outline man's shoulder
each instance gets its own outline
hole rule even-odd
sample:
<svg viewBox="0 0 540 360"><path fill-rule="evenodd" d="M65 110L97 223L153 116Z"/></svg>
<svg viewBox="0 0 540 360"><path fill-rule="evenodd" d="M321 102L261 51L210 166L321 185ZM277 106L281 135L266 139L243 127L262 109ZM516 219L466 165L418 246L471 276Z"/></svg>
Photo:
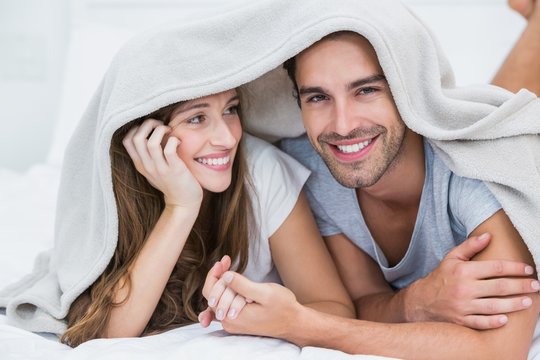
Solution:
<svg viewBox="0 0 540 360"><path fill-rule="evenodd" d="M313 148L306 134L305 134L295 138L286 138L281 140L279 144L280 149L294 158L301 163L310 170L314 170L321 159Z"/></svg>

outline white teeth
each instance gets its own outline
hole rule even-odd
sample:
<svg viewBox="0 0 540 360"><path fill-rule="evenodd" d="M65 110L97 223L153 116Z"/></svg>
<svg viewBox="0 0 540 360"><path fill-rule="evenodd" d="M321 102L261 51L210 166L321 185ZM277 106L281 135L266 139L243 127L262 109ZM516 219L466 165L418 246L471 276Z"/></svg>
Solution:
<svg viewBox="0 0 540 360"><path fill-rule="evenodd" d="M206 164L204 165L219 166L224 165L230 162L230 156L225 156L227 157L219 158L200 158L196 159L199 163Z"/></svg>
<svg viewBox="0 0 540 360"><path fill-rule="evenodd" d="M343 145L337 145L337 147L341 152L346 153L354 153L358 152L370 144L372 140L370 139L371 140L366 140L366 141L351 145L347 145L341 146Z"/></svg>

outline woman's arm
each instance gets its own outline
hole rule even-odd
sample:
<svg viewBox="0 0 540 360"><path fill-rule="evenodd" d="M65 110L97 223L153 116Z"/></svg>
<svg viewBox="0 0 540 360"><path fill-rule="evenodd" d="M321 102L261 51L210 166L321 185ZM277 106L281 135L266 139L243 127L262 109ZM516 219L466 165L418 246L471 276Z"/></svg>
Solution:
<svg viewBox="0 0 540 360"><path fill-rule="evenodd" d="M331 257L320 234L310 209L305 194L301 192L293 209L285 221L270 238L270 245L273 261L285 286L293 292L300 303L317 310L340 316L354 318L355 313L353 304L341 280Z"/></svg>
<svg viewBox="0 0 540 360"><path fill-rule="evenodd" d="M151 317L182 251L189 234L197 217L202 199L202 189L175 152L180 142L177 138L169 137L165 146L162 147L163 140L170 128L155 120L147 120L139 127L135 127L128 132L123 143L137 170L157 189L164 193L165 208L127 273L117 284L113 302L120 305L113 306L109 320L102 335L106 337L123 337L140 336Z"/></svg>

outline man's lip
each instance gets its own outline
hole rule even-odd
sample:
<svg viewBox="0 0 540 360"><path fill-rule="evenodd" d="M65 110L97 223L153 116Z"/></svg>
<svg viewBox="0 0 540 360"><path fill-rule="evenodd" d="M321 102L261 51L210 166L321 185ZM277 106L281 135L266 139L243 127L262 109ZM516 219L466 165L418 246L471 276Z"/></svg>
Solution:
<svg viewBox="0 0 540 360"><path fill-rule="evenodd" d="M349 139L345 142L338 142L339 146L344 146L357 144L361 142L370 141L368 145L359 151L354 153L345 153L339 150L338 146L331 143L328 143L329 146L336 159L342 162L352 162L362 160L368 155L376 142L378 138L378 135L373 138L361 140L355 139L351 142Z"/></svg>
<svg viewBox="0 0 540 360"><path fill-rule="evenodd" d="M372 141L379 135L369 138L361 138L363 139L358 138L347 140L336 141L330 142L326 142L329 144L335 146L342 146L353 145L367 141Z"/></svg>

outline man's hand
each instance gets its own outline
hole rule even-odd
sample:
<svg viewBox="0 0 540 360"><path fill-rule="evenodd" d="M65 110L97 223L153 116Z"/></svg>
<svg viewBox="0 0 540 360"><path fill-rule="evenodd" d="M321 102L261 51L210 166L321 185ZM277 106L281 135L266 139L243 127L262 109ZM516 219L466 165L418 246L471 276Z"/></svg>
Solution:
<svg viewBox="0 0 540 360"><path fill-rule="evenodd" d="M538 292L540 288L540 283L536 280L520 277L531 276L535 270L529 265L519 262L500 260L468 261L486 247L490 240L490 235L486 233L477 237L471 237L451 251L434 271L424 278L415 282L406 290L405 301L406 316L409 321L439 321L450 322L476 329L491 329L503 326L508 320L506 314L528 308L532 303L532 299L524 294Z"/></svg>

